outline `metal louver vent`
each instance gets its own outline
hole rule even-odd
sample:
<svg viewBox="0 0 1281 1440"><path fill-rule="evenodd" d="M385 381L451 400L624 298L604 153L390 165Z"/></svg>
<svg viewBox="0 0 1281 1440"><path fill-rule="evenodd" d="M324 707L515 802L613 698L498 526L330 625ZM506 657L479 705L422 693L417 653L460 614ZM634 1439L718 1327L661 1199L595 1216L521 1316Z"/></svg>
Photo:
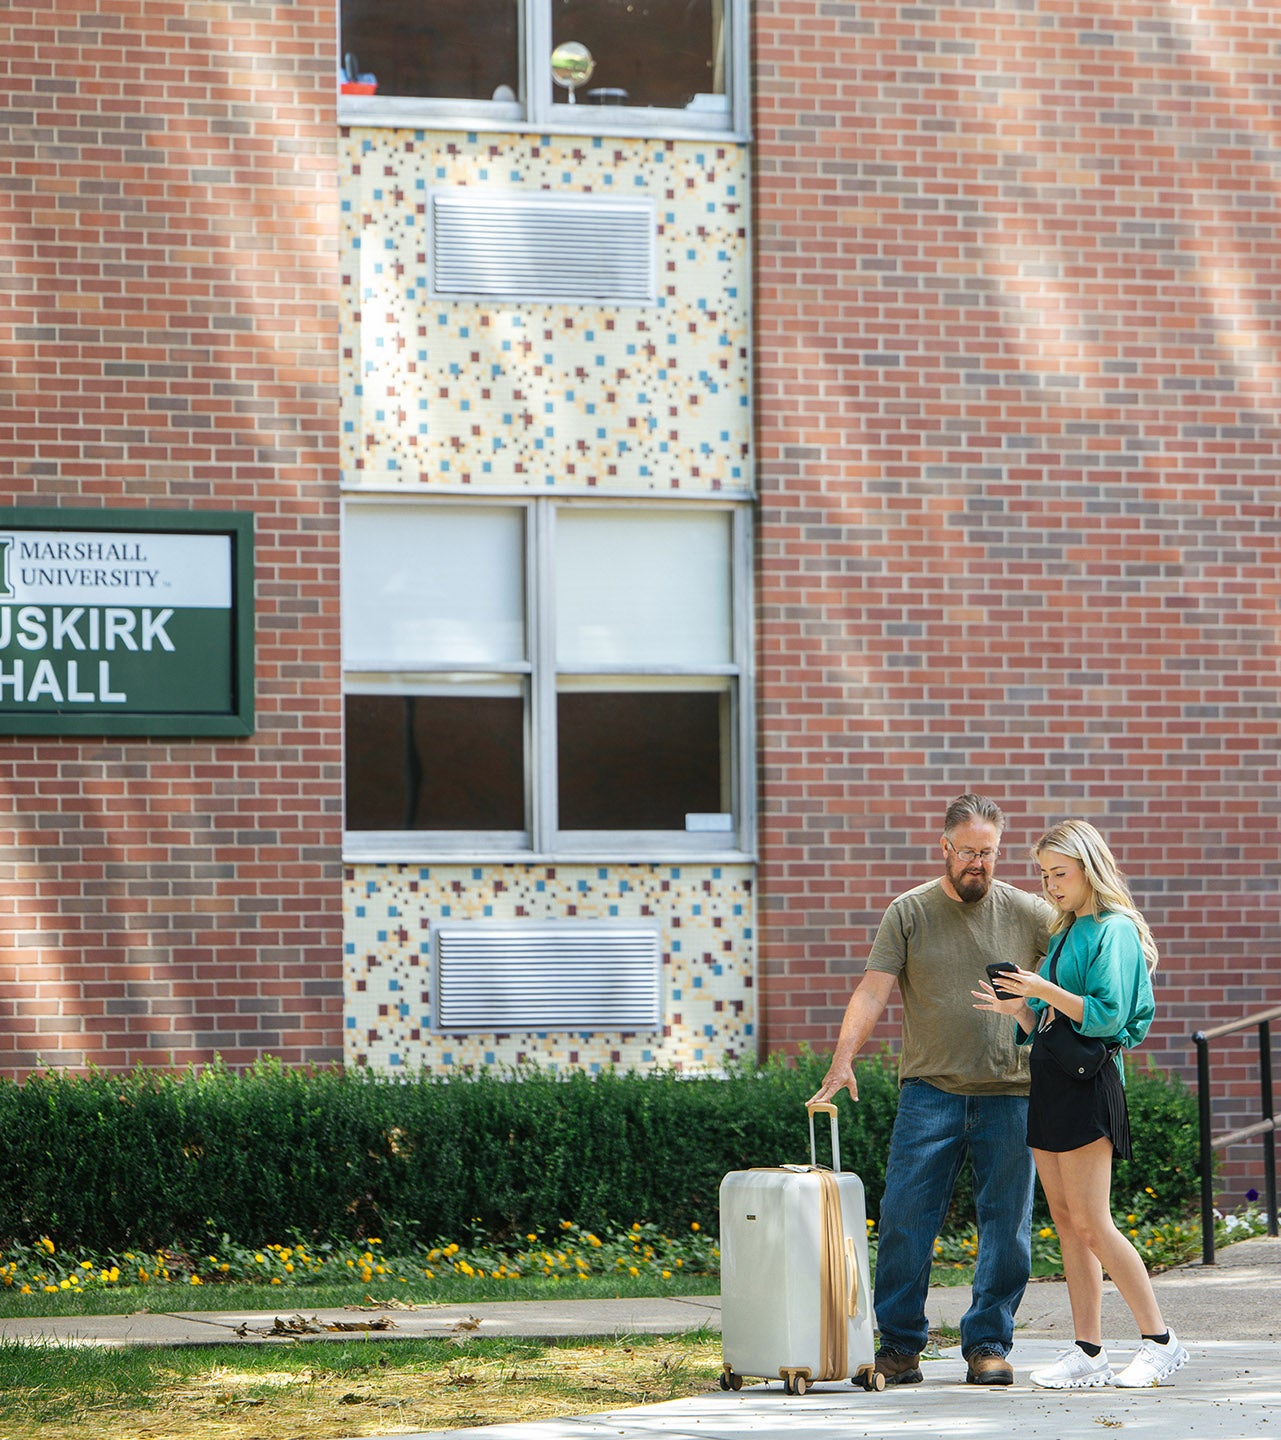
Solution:
<svg viewBox="0 0 1281 1440"><path fill-rule="evenodd" d="M605 301L655 304L654 252L655 214L649 200L575 195L497 193L467 188L434 191L431 198L432 282L434 295L441 298L485 298L518 301Z"/></svg>
<svg viewBox="0 0 1281 1440"><path fill-rule="evenodd" d="M661 1027L661 956L658 929L607 925L530 923L502 925L475 922L437 927L433 932L434 1029L447 1032L544 1031L652 1031Z"/></svg>

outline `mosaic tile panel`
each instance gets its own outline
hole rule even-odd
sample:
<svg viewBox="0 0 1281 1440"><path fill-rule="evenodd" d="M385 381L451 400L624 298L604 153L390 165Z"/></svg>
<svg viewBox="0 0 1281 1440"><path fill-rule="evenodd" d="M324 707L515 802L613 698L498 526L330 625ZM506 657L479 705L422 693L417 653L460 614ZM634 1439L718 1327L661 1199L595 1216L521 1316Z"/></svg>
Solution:
<svg viewBox="0 0 1281 1440"><path fill-rule="evenodd" d="M746 225L747 155L742 146L703 142L510 135L467 135L367 129L349 131L342 143L342 466L346 482L413 489L473 487L490 490L700 493L749 489L749 260ZM580 303L461 303L430 298L427 195L432 186L649 196L657 206L657 306Z"/></svg>
<svg viewBox="0 0 1281 1440"><path fill-rule="evenodd" d="M714 1069L730 1058L756 1055L755 953L752 869L747 866L463 866L455 865L361 865L349 869L344 883L344 1062L395 1072L398 1068L447 1072L460 1067L522 1064L597 1070L603 1067ZM563 920L657 920L661 930L664 1024L661 1034L518 1032L488 1035L435 1035L431 1029L431 926L446 920Z"/></svg>

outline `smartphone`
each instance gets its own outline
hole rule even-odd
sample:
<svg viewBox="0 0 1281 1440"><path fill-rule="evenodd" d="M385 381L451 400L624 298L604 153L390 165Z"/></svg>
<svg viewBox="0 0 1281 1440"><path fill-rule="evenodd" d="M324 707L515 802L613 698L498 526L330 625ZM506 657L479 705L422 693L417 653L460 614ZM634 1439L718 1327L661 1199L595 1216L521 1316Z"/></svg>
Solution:
<svg viewBox="0 0 1281 1440"><path fill-rule="evenodd" d="M1015 993L1002 989L997 978L1002 972L1009 972L1016 971L1019 967L1012 962L1001 961L987 964L986 969L988 980L992 985L997 998L1002 1000L1019 998Z"/></svg>

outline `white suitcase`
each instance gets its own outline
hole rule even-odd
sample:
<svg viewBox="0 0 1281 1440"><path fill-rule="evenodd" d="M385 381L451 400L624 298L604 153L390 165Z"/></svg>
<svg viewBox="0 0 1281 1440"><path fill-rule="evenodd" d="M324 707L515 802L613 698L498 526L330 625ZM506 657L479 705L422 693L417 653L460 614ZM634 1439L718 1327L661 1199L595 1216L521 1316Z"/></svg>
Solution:
<svg viewBox="0 0 1281 1440"><path fill-rule="evenodd" d="M744 1375L783 1379L785 1393L802 1395L814 1380L852 1379L869 1391L884 1389L884 1378L874 1370L874 1339L864 1189L861 1179L853 1172L841 1172L835 1104L808 1105L811 1163L731 1172L722 1181L719 1194L723 1365L721 1389L740 1390ZM815 1163L814 1111L830 1115L833 1169Z"/></svg>

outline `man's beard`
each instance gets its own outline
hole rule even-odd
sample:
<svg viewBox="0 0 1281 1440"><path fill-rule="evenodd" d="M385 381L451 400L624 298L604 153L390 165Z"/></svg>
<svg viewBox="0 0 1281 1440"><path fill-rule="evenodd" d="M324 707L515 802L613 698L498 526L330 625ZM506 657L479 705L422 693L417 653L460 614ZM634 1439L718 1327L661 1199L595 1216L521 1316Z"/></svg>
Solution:
<svg viewBox="0 0 1281 1440"><path fill-rule="evenodd" d="M962 866L955 869L949 868L949 878L956 892L965 903L975 903L982 900L989 891L992 881L991 873L985 869L976 875Z"/></svg>

